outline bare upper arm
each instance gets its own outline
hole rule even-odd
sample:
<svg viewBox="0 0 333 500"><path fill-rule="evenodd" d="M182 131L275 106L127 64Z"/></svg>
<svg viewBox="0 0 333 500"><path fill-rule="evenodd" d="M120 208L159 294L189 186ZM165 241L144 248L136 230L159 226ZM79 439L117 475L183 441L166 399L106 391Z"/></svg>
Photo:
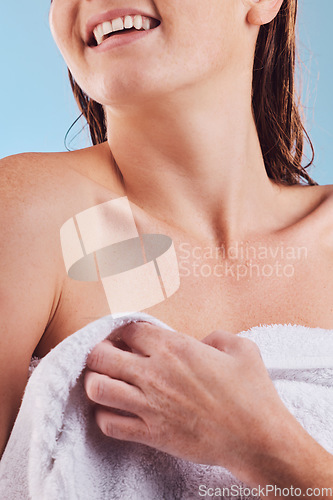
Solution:
<svg viewBox="0 0 333 500"><path fill-rule="evenodd" d="M52 264L53 256L52 252L53 238L48 219L48 210L42 186L43 180L34 179L29 171L32 157L18 155L0 160L0 336L0 457L3 452L19 408L24 389L27 382L29 364L33 352L50 318L55 296L56 272Z"/></svg>

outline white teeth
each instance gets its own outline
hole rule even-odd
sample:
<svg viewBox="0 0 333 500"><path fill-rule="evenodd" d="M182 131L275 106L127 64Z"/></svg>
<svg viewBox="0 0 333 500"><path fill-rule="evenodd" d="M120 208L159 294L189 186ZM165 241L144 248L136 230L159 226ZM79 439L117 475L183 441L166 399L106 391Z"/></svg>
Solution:
<svg viewBox="0 0 333 500"><path fill-rule="evenodd" d="M151 25L150 24L150 19L148 18L144 18L143 21L143 27L145 30L149 30Z"/></svg>
<svg viewBox="0 0 333 500"><path fill-rule="evenodd" d="M139 30L140 29L142 28L143 23L142 16L138 15L137 14L134 18L133 23L134 21L134 27Z"/></svg>
<svg viewBox="0 0 333 500"><path fill-rule="evenodd" d="M124 22L124 27L127 29L132 28L134 26L133 22L133 18L131 16L127 15L126 17L125 15Z"/></svg>
<svg viewBox="0 0 333 500"><path fill-rule="evenodd" d="M133 27L138 30L142 29L147 30L151 29L151 20L144 16L138 15L132 16L128 15L121 18L121 17L102 23L95 27L93 31L97 44L100 45L103 41L105 36L113 32L133 28Z"/></svg>
<svg viewBox="0 0 333 500"><path fill-rule="evenodd" d="M102 29L103 35L106 35L112 32L113 30L113 28L111 22L104 22L102 25Z"/></svg>
<svg viewBox="0 0 333 500"><path fill-rule="evenodd" d="M99 37L102 38L104 34L103 27L104 26L101 25L97 26L96 30Z"/></svg>
<svg viewBox="0 0 333 500"><path fill-rule="evenodd" d="M98 46L99 45L101 44L103 40L103 36L101 37L96 33L95 32L95 36L96 40Z"/></svg>
<svg viewBox="0 0 333 500"><path fill-rule="evenodd" d="M98 45L102 42L104 34L104 33L102 25L99 25L95 28L94 33L95 37Z"/></svg>
<svg viewBox="0 0 333 500"><path fill-rule="evenodd" d="M123 21L122 18L117 18L113 20L112 21L112 31L119 31L124 29Z"/></svg>

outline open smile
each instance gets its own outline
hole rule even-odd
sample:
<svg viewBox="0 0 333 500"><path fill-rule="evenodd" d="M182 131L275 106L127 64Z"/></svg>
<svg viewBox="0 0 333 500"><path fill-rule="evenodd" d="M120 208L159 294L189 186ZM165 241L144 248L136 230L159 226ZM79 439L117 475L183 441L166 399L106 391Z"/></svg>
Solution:
<svg viewBox="0 0 333 500"><path fill-rule="evenodd" d="M116 18L111 21L106 21L97 25L94 29L89 41L87 45L94 46L99 46L108 39L112 37L128 35L129 33L133 33L139 31L148 31L154 29L160 25L160 20L155 19L140 15L128 15Z"/></svg>

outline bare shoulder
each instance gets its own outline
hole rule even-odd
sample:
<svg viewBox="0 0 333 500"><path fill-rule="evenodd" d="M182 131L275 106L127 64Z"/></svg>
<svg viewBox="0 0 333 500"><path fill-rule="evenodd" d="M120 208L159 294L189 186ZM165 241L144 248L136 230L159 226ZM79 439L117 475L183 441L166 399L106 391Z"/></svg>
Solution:
<svg viewBox="0 0 333 500"><path fill-rule="evenodd" d="M325 208L324 215L327 226L328 232L328 243L331 248L333 253L333 184L332 184L325 186L327 193L326 205Z"/></svg>
<svg viewBox="0 0 333 500"><path fill-rule="evenodd" d="M319 218L324 219L332 209L333 199L333 184L325 185L304 185L298 184L291 186L290 195L295 201L296 197L300 201L301 211L302 214L316 214Z"/></svg>
<svg viewBox="0 0 333 500"><path fill-rule="evenodd" d="M18 207L28 204L26 208L35 209L40 208L40 204L47 198L61 180L62 176L52 168L52 161L48 154L40 153L24 153L3 158L0 162L0 191L2 204L6 201L7 205L13 202L18 203L14 206Z"/></svg>
<svg viewBox="0 0 333 500"><path fill-rule="evenodd" d="M50 189L54 191L57 187L63 188L66 181L68 182L75 171L69 168L69 164L71 161L71 156L66 153L23 153L3 158L0 161L0 174L1 180L0 187L2 195L15 196L13 195L24 196L28 192L29 195L34 195L41 194L46 189L48 194Z"/></svg>
<svg viewBox="0 0 333 500"><path fill-rule="evenodd" d="M5 223L2 226L2 231L11 228L9 227L23 230L25 226L27 231L32 231L38 224L38 229L41 229L38 222L43 219L43 214L49 213L50 202L55 192L56 180L57 176L53 172L48 163L48 158L44 154L30 153L25 153L7 157L0 160L0 203L2 218Z"/></svg>
<svg viewBox="0 0 333 500"><path fill-rule="evenodd" d="M321 186L318 187L322 188L323 192L325 192L327 201L328 201L328 206L332 207L333 201L333 184L330 184Z"/></svg>
<svg viewBox="0 0 333 500"><path fill-rule="evenodd" d="M58 200L63 207L63 202L68 194L73 201L77 195L78 199L92 191L95 185L96 190L104 187L117 193L117 177L115 172L110 166L110 150L106 144L102 144L75 151L51 153L23 153L7 157L0 160L0 192L2 196L24 200L29 199L37 204L46 202L49 207L54 211ZM52 196L52 206L50 202L50 196Z"/></svg>
<svg viewBox="0 0 333 500"><path fill-rule="evenodd" d="M315 186L316 192L320 202L316 211L315 223L316 223L320 232L323 248L327 249L332 256L333 260L333 184Z"/></svg>
<svg viewBox="0 0 333 500"><path fill-rule="evenodd" d="M324 223L330 224L333 228L333 184L331 184L327 185L317 186L318 190L318 192L322 194L321 214L322 220L323 218Z"/></svg>

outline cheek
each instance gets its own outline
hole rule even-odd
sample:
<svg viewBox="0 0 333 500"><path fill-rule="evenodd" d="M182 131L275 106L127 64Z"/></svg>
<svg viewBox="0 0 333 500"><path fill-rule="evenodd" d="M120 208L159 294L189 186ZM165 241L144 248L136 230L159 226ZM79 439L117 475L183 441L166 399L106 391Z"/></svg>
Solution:
<svg viewBox="0 0 333 500"><path fill-rule="evenodd" d="M183 1L181 12L177 9L178 14L175 18L174 10L169 13L170 21L166 27L167 47L171 47L174 60L183 65L189 70L205 72L213 68L222 69L231 57L237 51L238 39L237 17L234 0L195 0L195 8L193 8L194 1Z"/></svg>
<svg viewBox="0 0 333 500"><path fill-rule="evenodd" d="M49 19L50 29L55 42L65 61L70 68L73 63L74 57L77 50L81 47L82 50L81 38L80 33L76 33L78 22L78 7L76 2L69 0L53 0L50 12Z"/></svg>
<svg viewBox="0 0 333 500"><path fill-rule="evenodd" d="M184 26L179 26L178 35L170 36L169 43L170 50L166 51L166 56L169 60L169 65L174 67L175 74L178 73L188 77L204 75L208 76L211 71L222 70L230 59L233 47L231 39L227 30L220 24L213 26L207 22L199 22L194 26L189 24Z"/></svg>

